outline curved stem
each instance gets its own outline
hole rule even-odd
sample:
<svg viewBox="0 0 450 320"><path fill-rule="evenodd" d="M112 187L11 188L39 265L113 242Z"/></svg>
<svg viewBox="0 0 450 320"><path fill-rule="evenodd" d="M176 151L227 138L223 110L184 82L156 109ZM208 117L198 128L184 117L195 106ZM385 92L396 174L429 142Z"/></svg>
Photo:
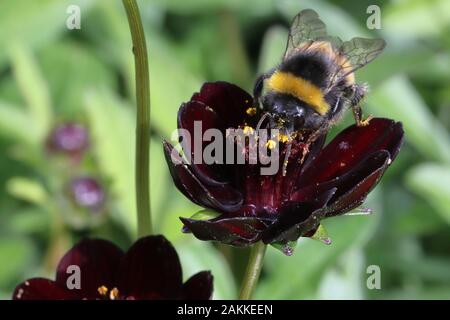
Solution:
<svg viewBox="0 0 450 320"><path fill-rule="evenodd" d="M252 246L250 254L249 260L244 278L239 296L239 300L248 300L250 299L258 281L261 270L263 265L263 261L265 253L267 247L263 242L259 242Z"/></svg>
<svg viewBox="0 0 450 320"><path fill-rule="evenodd" d="M137 210L138 237L142 237L151 233L150 187L149 174L150 130L150 97L149 74L147 51L144 32L141 20L138 6L135 0L123 0L123 4L125 8L132 38L133 50L135 61L136 95L137 109L136 132L136 142L135 175Z"/></svg>

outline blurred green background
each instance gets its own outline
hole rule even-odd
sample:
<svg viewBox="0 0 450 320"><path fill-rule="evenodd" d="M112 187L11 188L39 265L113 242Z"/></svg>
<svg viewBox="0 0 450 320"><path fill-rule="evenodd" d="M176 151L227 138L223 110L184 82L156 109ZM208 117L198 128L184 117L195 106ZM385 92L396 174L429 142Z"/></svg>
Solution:
<svg viewBox="0 0 450 320"><path fill-rule="evenodd" d="M176 113L181 102L188 100L204 81L224 80L236 83L251 91L255 75L277 64L284 50L289 23L295 14L305 8L314 8L327 24L329 32L346 40L355 36L384 37L389 45L381 57L357 73L357 80L369 82L371 91L365 102L365 112L402 121L406 132L406 142L398 158L365 204L376 212L370 216L348 216L331 219L324 222L333 243L330 247L308 238L300 241L293 257L288 257L269 247L256 297L266 299L411 299L450 298L450 24L450 2L446 0L375 1L225 0L140 0L140 4L148 42L151 78L152 124L151 166L151 195L155 229L173 241L181 257L185 278L200 270L211 269L215 277L215 298L235 298L248 251L199 241L180 232L179 216L189 216L200 209L183 197L172 185L162 153L161 138L169 138L176 125ZM134 69L127 21L120 0L9 0L0 2L0 297L8 299L16 284L32 276L53 276L55 265L66 250L82 236L106 237L126 249L135 237L134 170ZM91 138L90 147L80 163L74 164L63 156L49 155L44 146L51 128L65 122L77 122L87 126ZM91 212L72 203L64 190L69 180L79 176L93 176L105 187L107 200L101 212ZM381 30L368 30L366 9L371 3L381 6ZM81 30L66 29L67 8L71 3L81 7ZM369 290L366 285L369 265L379 265L381 272L381 290ZM353 121L348 114L335 132Z"/></svg>

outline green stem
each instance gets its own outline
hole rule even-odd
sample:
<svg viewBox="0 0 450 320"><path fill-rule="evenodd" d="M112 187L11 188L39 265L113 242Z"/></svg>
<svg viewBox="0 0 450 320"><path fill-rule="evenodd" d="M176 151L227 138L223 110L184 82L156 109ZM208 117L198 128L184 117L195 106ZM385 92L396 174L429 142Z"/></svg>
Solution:
<svg viewBox="0 0 450 320"><path fill-rule="evenodd" d="M263 242L259 242L252 246L250 254L249 260L239 296L239 300L250 300L259 278L260 273L263 265L263 260L265 255L266 247L267 247Z"/></svg>
<svg viewBox="0 0 450 320"><path fill-rule="evenodd" d="M132 39L135 62L136 94L137 109L136 132L136 146L135 173L137 212L138 237L142 237L151 233L150 185L149 170L150 134L150 96L149 73L147 51L144 32L141 20L138 6L135 0L123 0L123 4L125 8L129 24Z"/></svg>

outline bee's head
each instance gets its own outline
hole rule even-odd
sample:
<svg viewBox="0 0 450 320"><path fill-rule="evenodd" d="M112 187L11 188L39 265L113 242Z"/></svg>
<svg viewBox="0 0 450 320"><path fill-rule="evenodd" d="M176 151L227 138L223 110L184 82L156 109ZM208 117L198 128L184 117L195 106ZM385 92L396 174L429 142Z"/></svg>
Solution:
<svg viewBox="0 0 450 320"><path fill-rule="evenodd" d="M292 125L295 130L304 128L307 129L318 129L326 119L326 117L319 114L312 108L305 103L289 95L272 92L265 95L261 98L262 109L272 114L274 119Z"/></svg>

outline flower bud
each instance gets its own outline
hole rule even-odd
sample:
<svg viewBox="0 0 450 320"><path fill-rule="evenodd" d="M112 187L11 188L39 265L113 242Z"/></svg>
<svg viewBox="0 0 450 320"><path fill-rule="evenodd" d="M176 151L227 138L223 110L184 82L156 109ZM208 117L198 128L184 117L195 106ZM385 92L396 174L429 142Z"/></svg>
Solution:
<svg viewBox="0 0 450 320"><path fill-rule="evenodd" d="M87 129L83 125L74 123L66 123L68 124L63 124L56 127L51 131L47 140L47 148L50 152L55 153L61 153L65 154L69 156L77 157L82 155L89 146L89 135Z"/></svg>
<svg viewBox="0 0 450 320"><path fill-rule="evenodd" d="M104 204L105 200L105 192L103 188L97 180L93 178L89 177L80 177L73 179L70 183L70 193L71 197L76 205L80 207L88 209L93 211L97 211L101 210Z"/></svg>

